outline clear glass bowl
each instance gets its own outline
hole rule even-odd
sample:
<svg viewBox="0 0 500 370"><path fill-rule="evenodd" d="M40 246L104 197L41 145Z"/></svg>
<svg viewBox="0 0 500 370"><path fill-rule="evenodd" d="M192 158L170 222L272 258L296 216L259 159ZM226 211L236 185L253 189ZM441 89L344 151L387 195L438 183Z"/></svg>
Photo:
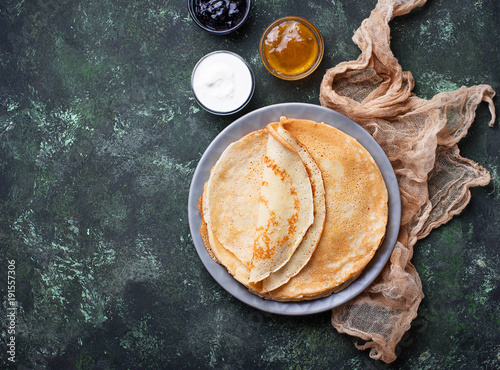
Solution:
<svg viewBox="0 0 500 370"><path fill-rule="evenodd" d="M220 115L228 115L233 114L243 109L250 101L253 96L255 88L255 79L253 71L250 65L239 55L233 52L223 50L219 50L207 54L200 59L193 69L191 77L191 88L197 103L205 110L213 114ZM228 96L224 96L224 90L220 96L217 91L209 89L217 86L224 88L229 86L231 90ZM230 76L228 80L223 80L220 76L221 70L225 79L228 72Z"/></svg>
<svg viewBox="0 0 500 370"><path fill-rule="evenodd" d="M188 0L188 8L190 15L193 20L199 27L208 32L212 34L219 35L224 35L232 32L236 30L242 26L248 18L250 12L251 4L251 0L244 0L246 7L244 11L243 17L239 20L240 21L232 26L233 27L222 29L216 29L212 27L208 24L201 18L197 16L196 11L196 4L197 0Z"/></svg>
<svg viewBox="0 0 500 370"><path fill-rule="evenodd" d="M288 80L299 80L309 75L316 70L319 65L320 64L324 54L324 44L322 36L316 26L306 19L301 17L291 16L280 18L271 23L265 30L261 37L259 44L259 51L262 62L267 70L273 75L281 79ZM274 68L273 67L267 58L264 50L266 39L271 31L276 27L290 21L298 22L300 25L308 29L314 36L317 42L318 52L316 58L311 66L305 70L295 74L294 73L290 74Z"/></svg>

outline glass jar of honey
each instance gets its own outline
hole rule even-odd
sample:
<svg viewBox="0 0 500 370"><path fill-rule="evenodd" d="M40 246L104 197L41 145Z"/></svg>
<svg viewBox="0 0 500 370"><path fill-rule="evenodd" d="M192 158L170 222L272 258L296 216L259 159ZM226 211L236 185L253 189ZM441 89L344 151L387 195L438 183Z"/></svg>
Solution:
<svg viewBox="0 0 500 370"><path fill-rule="evenodd" d="M324 46L322 37L319 31L312 23L305 19L300 17L284 17L275 21L268 26L261 37L259 49L262 62L268 71L275 76L287 80L295 80L303 78L312 73L318 66L322 59L324 51Z"/></svg>

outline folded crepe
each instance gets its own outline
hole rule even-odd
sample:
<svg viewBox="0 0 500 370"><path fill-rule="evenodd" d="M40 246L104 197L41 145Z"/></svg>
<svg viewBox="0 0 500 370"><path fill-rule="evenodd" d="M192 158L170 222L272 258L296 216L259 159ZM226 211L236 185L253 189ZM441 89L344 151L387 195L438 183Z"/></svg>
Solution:
<svg viewBox="0 0 500 370"><path fill-rule="evenodd" d="M249 282L256 283L266 278L272 273L280 269L288 262L299 245L314 219L313 197L311 185L307 171L296 150L273 128L268 125L267 145L264 159L257 220Z"/></svg>
<svg viewBox="0 0 500 370"><path fill-rule="evenodd" d="M352 137L328 125L307 120L287 119L282 117L279 122L271 123L264 129L253 132L233 143L225 150L212 170L199 203L202 218L201 235L207 250L213 259L224 266L235 278L252 292L265 298L283 301L314 299L331 294L344 288L358 276L373 256L384 238L387 221L387 191L382 176L371 155Z"/></svg>

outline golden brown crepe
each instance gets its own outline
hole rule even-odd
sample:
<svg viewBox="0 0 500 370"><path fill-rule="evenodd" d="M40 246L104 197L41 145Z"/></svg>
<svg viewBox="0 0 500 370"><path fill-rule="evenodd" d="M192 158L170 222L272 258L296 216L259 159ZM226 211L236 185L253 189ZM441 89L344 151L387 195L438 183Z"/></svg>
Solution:
<svg viewBox="0 0 500 370"><path fill-rule="evenodd" d="M290 145L298 154L305 167L308 174L313 196L313 203L314 217L312 225L310 226L297 249L289 260L283 267L269 275L270 276L263 280L261 291L263 293L273 290L286 283L302 269L311 257L320 239L323 229L326 216L326 207L325 190L321 173L319 168L305 146L299 142L287 131L280 125L267 125L268 130L271 134L275 133L284 141L284 145Z"/></svg>
<svg viewBox="0 0 500 370"><path fill-rule="evenodd" d="M261 184L256 230L254 240L252 261L249 282L254 283L261 281L283 267L290 259L301 242L305 234L314 221L313 195L308 173L305 166L296 150L277 133L273 128L268 128L266 152L264 156L264 165Z"/></svg>
<svg viewBox="0 0 500 370"><path fill-rule="evenodd" d="M331 126L313 121L282 118L279 122L245 136L228 147L212 170L210 178L205 186L200 208L202 216L202 239L209 253L216 262L221 264L241 283L254 293L265 298L282 301L293 301L319 298L343 289L357 278L376 252L384 237L388 217L387 192L383 178L373 158L355 139Z"/></svg>

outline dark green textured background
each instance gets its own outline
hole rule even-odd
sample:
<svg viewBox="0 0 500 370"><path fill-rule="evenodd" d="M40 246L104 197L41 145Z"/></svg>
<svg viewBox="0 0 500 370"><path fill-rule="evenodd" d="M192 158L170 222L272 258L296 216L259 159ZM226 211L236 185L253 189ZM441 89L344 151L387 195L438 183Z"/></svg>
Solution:
<svg viewBox="0 0 500 370"><path fill-rule="evenodd" d="M491 369L500 367L500 135L498 125L488 128L490 118L486 104L480 105L472 129L460 145L463 155L485 166L493 176L489 186L473 189L471 202L461 214L417 244L413 261L421 275L425 296L415 322L398 347L399 359L390 366L369 359L368 353L356 350L351 337L339 334L330 326L330 312L304 317L286 317L262 313L241 303L222 290L201 264L191 240L187 217L188 189L196 165L207 146L221 130L242 114L269 104L296 101L318 104L319 86L324 71L340 62L358 58L359 50L351 41L352 34L375 6L376 0L253 1L250 19L236 34L219 37L206 34L190 20L185 1L107 0L96 1L44 0L3 0L0 4L0 234L1 366L9 365L6 346L7 260L15 258L17 311L16 362L23 368L169 368L176 369L209 368L365 369L388 368L415 369ZM404 69L413 72L417 94L427 99L439 92L484 83L500 92L500 3L496 0L430 0L425 6L392 21L392 48ZM322 65L313 75L299 82L285 82L272 77L261 64L257 47L259 36L269 23L283 15L302 15L314 22L325 37L326 50ZM251 64L256 76L256 93L246 110L230 117L216 117L198 108L190 90L190 73L198 58L219 48L237 52Z"/></svg>

